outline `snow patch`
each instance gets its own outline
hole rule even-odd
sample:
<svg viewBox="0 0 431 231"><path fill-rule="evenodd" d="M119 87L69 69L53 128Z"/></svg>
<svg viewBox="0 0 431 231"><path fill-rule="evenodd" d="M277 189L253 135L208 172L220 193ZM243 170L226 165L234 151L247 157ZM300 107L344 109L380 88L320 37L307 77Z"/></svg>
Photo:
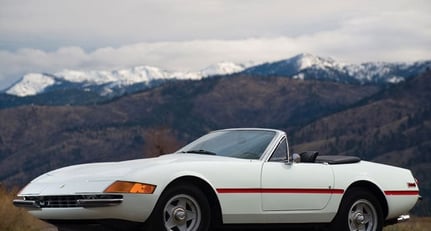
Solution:
<svg viewBox="0 0 431 231"><path fill-rule="evenodd" d="M55 84L55 81L53 77L47 76L43 74L34 73L30 73L25 75L24 76L19 83L14 85L6 91L7 94L14 95L21 97L27 96L36 95L41 92L46 88Z"/></svg>
<svg viewBox="0 0 431 231"><path fill-rule="evenodd" d="M208 67L202 70L201 71L201 75L205 77L208 76L218 75L223 74L231 74L239 72L245 69L245 66L240 64L236 64L231 62L220 62L222 63L215 64Z"/></svg>

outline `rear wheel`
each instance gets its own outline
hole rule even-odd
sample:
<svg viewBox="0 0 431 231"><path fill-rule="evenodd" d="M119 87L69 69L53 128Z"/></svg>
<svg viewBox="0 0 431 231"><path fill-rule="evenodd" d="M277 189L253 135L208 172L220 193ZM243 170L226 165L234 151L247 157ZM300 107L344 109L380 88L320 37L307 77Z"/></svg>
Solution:
<svg viewBox="0 0 431 231"><path fill-rule="evenodd" d="M331 223L332 229L330 230L339 230L362 231L381 231L383 227L383 214L382 209L380 204L374 195L368 191L361 188L353 188L348 191L346 195L343 199L341 205L337 214L332 224Z"/></svg>
<svg viewBox="0 0 431 231"><path fill-rule="evenodd" d="M210 207L207 199L200 189L192 185L178 185L167 189L161 196L148 222L147 226L148 230L155 230L159 231L163 230L170 231L207 231L209 228L211 215L210 212Z"/></svg>

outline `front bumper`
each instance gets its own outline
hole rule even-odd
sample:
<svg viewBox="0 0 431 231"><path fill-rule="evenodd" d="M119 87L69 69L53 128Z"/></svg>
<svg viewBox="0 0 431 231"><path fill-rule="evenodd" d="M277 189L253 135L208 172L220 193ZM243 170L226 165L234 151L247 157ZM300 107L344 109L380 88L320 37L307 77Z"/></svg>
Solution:
<svg viewBox="0 0 431 231"><path fill-rule="evenodd" d="M13 200L13 204L17 207L22 207L30 209L47 208L56 208L89 207L102 207L120 205L123 201L123 195L101 194L87 194L85 195L74 195L52 196L22 196Z"/></svg>
<svg viewBox="0 0 431 231"><path fill-rule="evenodd" d="M22 207L28 210L28 212L39 219L52 221L57 220L67 221L78 220L82 221L87 220L104 220L108 219L121 220L135 222L145 222L154 208L157 201L157 196L153 194L119 194L114 197L92 197L81 198L80 195L52 196L29 196L21 195L13 201L14 205L18 207ZM67 196L68 200L64 201L59 199Z"/></svg>

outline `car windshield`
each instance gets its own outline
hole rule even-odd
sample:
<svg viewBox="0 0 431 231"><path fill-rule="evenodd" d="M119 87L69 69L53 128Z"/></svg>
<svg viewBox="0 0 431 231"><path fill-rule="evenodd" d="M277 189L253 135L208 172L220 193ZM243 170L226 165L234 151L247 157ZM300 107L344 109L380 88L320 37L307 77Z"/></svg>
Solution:
<svg viewBox="0 0 431 231"><path fill-rule="evenodd" d="M258 130L222 130L220 131L216 131L208 134L187 145L178 151L180 153L190 153L223 156L247 159L259 159L266 149L269 144L276 134L274 131Z"/></svg>

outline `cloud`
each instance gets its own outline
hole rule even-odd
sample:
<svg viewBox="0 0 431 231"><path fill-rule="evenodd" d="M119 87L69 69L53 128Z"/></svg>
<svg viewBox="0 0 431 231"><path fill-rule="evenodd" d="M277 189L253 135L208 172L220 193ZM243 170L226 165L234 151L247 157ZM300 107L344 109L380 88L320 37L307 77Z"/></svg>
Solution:
<svg viewBox="0 0 431 231"><path fill-rule="evenodd" d="M92 50L109 46L119 47L124 45L145 42L174 41L209 40L237 40L260 37L296 37L336 29L347 20L364 17L383 12L402 12L409 11L413 14L402 18L392 18L394 24L411 22L411 16L418 15L429 15L431 4L428 0L382 0L378 1L366 0L355 0L351 1L333 0L322 1L318 0L301 1L285 0L270 0L266 1L256 0L208 0L204 1L196 0L126 0L122 1L114 0L76 0L72 1L44 0L33 1L21 0L0 0L3 3L0 12L0 49L17 49L25 47L33 47L45 50L54 50L64 46L78 46L88 50ZM410 24L414 28L418 27L414 24Z"/></svg>
<svg viewBox="0 0 431 231"><path fill-rule="evenodd" d="M283 59L304 52L331 57L344 62L357 63L367 61L412 61L430 58L431 44L431 4L428 0L374 1L361 0L347 1L328 0L323 2L315 0L301 2L284 0L272 0L264 4L258 0L210 0L206 1L186 0L162 0L158 1L136 0L127 0L119 2L115 0L93 1L78 0L65 2L54 0L26 1L22 0L0 0L4 3L0 9L0 89L4 89L28 72L56 72L65 69L112 69L142 65L151 65L170 70L197 70L221 61L245 62L250 61L262 62Z"/></svg>

